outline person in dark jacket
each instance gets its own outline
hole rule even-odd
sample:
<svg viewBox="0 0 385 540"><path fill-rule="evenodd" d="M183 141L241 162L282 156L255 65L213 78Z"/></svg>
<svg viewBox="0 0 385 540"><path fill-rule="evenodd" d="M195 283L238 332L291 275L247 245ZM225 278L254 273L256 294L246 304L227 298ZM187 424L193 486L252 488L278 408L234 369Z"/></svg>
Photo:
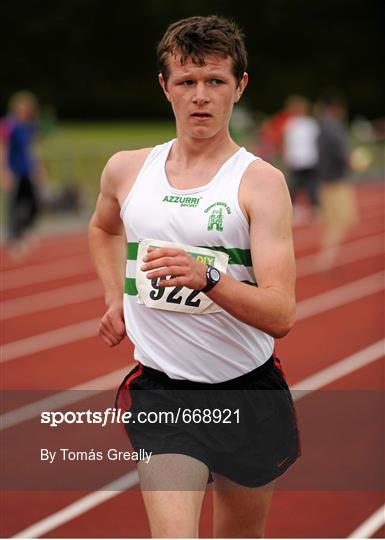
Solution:
<svg viewBox="0 0 385 540"><path fill-rule="evenodd" d="M352 227L357 221L357 213L354 189L348 179L350 171L350 151L347 132L344 123L346 112L345 104L341 98L335 95L329 95L323 99L319 106L319 130L318 145L319 159L317 168L320 185L320 203L323 222L323 231L319 256L319 264L320 270L330 270L335 263L341 242L345 239Z"/></svg>

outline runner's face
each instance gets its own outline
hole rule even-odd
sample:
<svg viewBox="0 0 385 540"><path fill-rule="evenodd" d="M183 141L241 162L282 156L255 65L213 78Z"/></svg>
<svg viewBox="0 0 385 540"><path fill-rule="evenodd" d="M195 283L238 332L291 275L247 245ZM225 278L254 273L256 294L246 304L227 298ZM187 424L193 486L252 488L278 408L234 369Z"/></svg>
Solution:
<svg viewBox="0 0 385 540"><path fill-rule="evenodd" d="M232 71L232 60L229 56L225 58L215 55L210 55L205 60L205 65L201 66L194 64L190 59L182 66L179 56L169 56L169 77L166 84L161 73L158 77L167 98L171 104L175 115L178 134L184 133L195 138L207 139L215 136L219 133L228 132L228 126L234 103L239 100L247 83L247 74L245 73L238 87Z"/></svg>

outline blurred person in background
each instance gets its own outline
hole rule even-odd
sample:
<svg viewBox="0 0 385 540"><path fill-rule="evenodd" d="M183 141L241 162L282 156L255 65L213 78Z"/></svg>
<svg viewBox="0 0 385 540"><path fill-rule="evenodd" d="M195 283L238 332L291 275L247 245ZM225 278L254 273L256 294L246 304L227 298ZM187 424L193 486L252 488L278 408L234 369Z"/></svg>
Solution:
<svg viewBox="0 0 385 540"><path fill-rule="evenodd" d="M39 200L37 182L41 177L42 169L36 157L35 140L37 132L38 102L36 97L33 93L26 91L21 91L14 94L9 101L8 114L0 123L1 186L6 195L6 238L11 256L17 258L24 256L29 250L34 240L29 230L35 223L39 213Z"/></svg>
<svg viewBox="0 0 385 540"><path fill-rule="evenodd" d="M284 108L271 116L262 124L258 142L254 149L255 153L270 163L274 163L278 157L282 154L283 136L286 125L292 116L291 107L291 102L292 96L289 96L285 102Z"/></svg>
<svg viewBox="0 0 385 540"><path fill-rule="evenodd" d="M344 240L354 224L358 221L357 207L354 190L347 178L350 172L350 160L351 154L348 139L348 135L344 123L347 113L345 104L341 97L332 91L323 96L317 107L319 118L319 124L320 130L318 140L319 161L318 166L318 178L320 182L320 202L323 225L323 230L318 263L320 270L328 270L332 268L338 252L340 243Z"/></svg>
<svg viewBox="0 0 385 540"><path fill-rule="evenodd" d="M308 101L304 98L300 96L292 96L288 102L288 108L291 115L284 127L283 136L283 158L289 172L289 187L294 209L294 218L297 223L308 217L309 213L302 206L298 205L297 196L299 192L304 191L307 195L312 211L313 215L317 214L319 203L318 183L317 179L318 147L317 141L319 133L319 129L317 121L310 114L310 107Z"/></svg>

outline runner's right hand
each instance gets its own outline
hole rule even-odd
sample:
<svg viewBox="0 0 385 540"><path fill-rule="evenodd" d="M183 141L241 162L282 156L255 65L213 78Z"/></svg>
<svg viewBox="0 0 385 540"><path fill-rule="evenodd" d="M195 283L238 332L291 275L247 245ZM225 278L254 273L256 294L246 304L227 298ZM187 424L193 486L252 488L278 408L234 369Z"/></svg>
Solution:
<svg viewBox="0 0 385 540"><path fill-rule="evenodd" d="M106 312L102 318L99 325L98 333L107 345L113 347L117 345L122 341L126 334L124 319L123 307L121 304L117 306L111 305Z"/></svg>

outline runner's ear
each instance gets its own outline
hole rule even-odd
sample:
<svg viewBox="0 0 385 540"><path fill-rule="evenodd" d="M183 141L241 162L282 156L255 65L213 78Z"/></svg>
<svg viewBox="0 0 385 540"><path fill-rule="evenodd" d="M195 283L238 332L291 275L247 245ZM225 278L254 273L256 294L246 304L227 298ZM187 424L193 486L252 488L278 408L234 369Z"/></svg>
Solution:
<svg viewBox="0 0 385 540"><path fill-rule="evenodd" d="M159 73L158 78L160 84L166 97L169 102L171 102L170 95L167 89L167 85L166 81L165 81L162 73Z"/></svg>
<svg viewBox="0 0 385 540"><path fill-rule="evenodd" d="M235 103L237 103L240 99L248 83L248 74L249 73L245 72L242 77L240 81L236 90L236 94Z"/></svg>

